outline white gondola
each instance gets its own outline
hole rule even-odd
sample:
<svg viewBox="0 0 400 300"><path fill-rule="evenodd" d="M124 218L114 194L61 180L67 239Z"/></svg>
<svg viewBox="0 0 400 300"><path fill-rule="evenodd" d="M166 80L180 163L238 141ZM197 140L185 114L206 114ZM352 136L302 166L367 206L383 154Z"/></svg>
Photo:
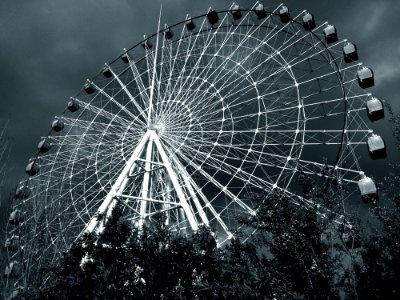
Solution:
<svg viewBox="0 0 400 300"><path fill-rule="evenodd" d="M170 29L172 28L166 28L164 32L164 35L165 39L169 40L173 38L174 34L172 30Z"/></svg>
<svg viewBox="0 0 400 300"><path fill-rule="evenodd" d="M146 50L151 49L152 47L152 43L147 39L142 43L142 47Z"/></svg>
<svg viewBox="0 0 400 300"><path fill-rule="evenodd" d="M20 199L25 199L29 197L31 193L31 189L27 186L23 184L20 184L17 188L15 192L15 198Z"/></svg>
<svg viewBox="0 0 400 300"><path fill-rule="evenodd" d="M10 277L17 277L21 275L22 271L22 267L20 262L16 261L12 261L8 266L6 266L4 273L5 276Z"/></svg>
<svg viewBox="0 0 400 300"><path fill-rule="evenodd" d="M279 10L279 16L282 23L286 23L290 21L290 15L289 8L286 6L281 6L281 8Z"/></svg>
<svg viewBox="0 0 400 300"><path fill-rule="evenodd" d="M60 120L57 119L52 122L52 129L56 132L58 132L62 130L63 128L64 130L64 123Z"/></svg>
<svg viewBox="0 0 400 300"><path fill-rule="evenodd" d="M354 234L350 231L348 232L344 232L341 234L341 238L346 247L350 249L360 248L362 246L359 239L355 238Z"/></svg>
<svg viewBox="0 0 400 300"><path fill-rule="evenodd" d="M41 140L38 144L37 148L41 153L45 153L49 151L51 149L51 145L46 138L45 138Z"/></svg>
<svg viewBox="0 0 400 300"><path fill-rule="evenodd" d="M212 25L214 25L218 23L219 19L218 13L214 10L210 10L207 14L207 18L209 23Z"/></svg>
<svg viewBox="0 0 400 300"><path fill-rule="evenodd" d="M374 134L372 134L368 139L367 143L368 147L369 153L372 159L377 159L386 157L386 148L385 143L381 136Z"/></svg>
<svg viewBox="0 0 400 300"><path fill-rule="evenodd" d="M242 16L242 15L239 5L234 4L231 10L230 11L230 12L232 16L235 21L240 19Z"/></svg>
<svg viewBox="0 0 400 300"><path fill-rule="evenodd" d="M343 52L344 60L346 63L350 63L358 60L358 56L357 47L356 45L350 42L347 42L343 48Z"/></svg>
<svg viewBox="0 0 400 300"><path fill-rule="evenodd" d="M196 26L193 20L191 19L187 19L185 23L185 25L188 31L192 31L194 30Z"/></svg>
<svg viewBox="0 0 400 300"><path fill-rule="evenodd" d="M87 94L91 94L95 92L96 89L95 88L92 83L88 80L87 80L83 87L85 91Z"/></svg>
<svg viewBox="0 0 400 300"><path fill-rule="evenodd" d="M378 191L376 186L373 180L369 177L364 176L360 181L359 179L358 185L361 195L364 201L369 202L378 200Z"/></svg>
<svg viewBox="0 0 400 300"><path fill-rule="evenodd" d="M22 215L20 210L16 209L10 213L9 220L8 220L10 225L18 225L22 220Z"/></svg>
<svg viewBox="0 0 400 300"><path fill-rule="evenodd" d="M103 76L107 78L108 78L112 77L112 73L110 68L106 63L104 67L103 65L102 72Z"/></svg>
<svg viewBox="0 0 400 300"><path fill-rule="evenodd" d="M10 236L12 237L7 238L5 242L4 247L5 248L10 251L19 249L20 245L20 241L18 236L14 235Z"/></svg>
<svg viewBox="0 0 400 300"><path fill-rule="evenodd" d="M311 30L315 28L316 27L315 18L314 20L314 15L312 13L306 12L303 17L302 19L303 21L303 25L306 30Z"/></svg>
<svg viewBox="0 0 400 300"><path fill-rule="evenodd" d="M36 175L39 171L40 168L39 167L38 163L37 163L34 161L30 162L26 167L25 171L28 175L32 176Z"/></svg>
<svg viewBox="0 0 400 300"><path fill-rule="evenodd" d="M325 38L326 43L329 44L333 43L337 41L338 41L338 37L336 27L332 25L327 25L323 30Z"/></svg>
<svg viewBox="0 0 400 300"><path fill-rule="evenodd" d="M371 99L366 102L366 105L368 117L371 121L375 121L384 118L384 109L382 101L374 97L371 98Z"/></svg>
<svg viewBox="0 0 400 300"><path fill-rule="evenodd" d="M23 286L20 286L18 287L12 292L8 298L8 300L14 300L21 299L20 297L20 293L21 293L25 290Z"/></svg>
<svg viewBox="0 0 400 300"><path fill-rule="evenodd" d="M351 237L349 233L347 232L343 232L345 233L342 233L341 237L343 242L346 243L348 243L350 241Z"/></svg>
<svg viewBox="0 0 400 300"><path fill-rule="evenodd" d="M79 104L76 99L75 99L71 97L69 103L68 101L67 109L71 112L76 112L79 108Z"/></svg>
<svg viewBox="0 0 400 300"><path fill-rule="evenodd" d="M266 17L267 15L267 14L266 10L265 10L263 5L260 2L255 8L255 13L258 19L262 19Z"/></svg>
<svg viewBox="0 0 400 300"><path fill-rule="evenodd" d="M357 73L358 83L360 87L364 89L370 87L374 86L374 75L373 71L369 68L368 67L364 67L357 71Z"/></svg>
<svg viewBox="0 0 400 300"><path fill-rule="evenodd" d="M131 58L127 52L125 48L124 50L124 54L121 55L121 60L125 63L130 63Z"/></svg>

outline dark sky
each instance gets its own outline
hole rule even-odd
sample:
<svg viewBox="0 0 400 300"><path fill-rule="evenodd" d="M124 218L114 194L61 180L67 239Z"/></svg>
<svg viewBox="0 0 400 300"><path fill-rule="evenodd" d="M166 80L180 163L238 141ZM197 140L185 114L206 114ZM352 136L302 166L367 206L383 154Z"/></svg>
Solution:
<svg viewBox="0 0 400 300"><path fill-rule="evenodd" d="M16 0L0 2L0 98L1 104L0 121L10 120L8 134L13 139L13 147L9 165L10 182L15 182L24 176L24 168L28 160L34 153L40 137L48 133L52 119L64 109L69 98L80 90L86 78L94 76L101 68L104 62L111 61L119 55L124 47L128 48L142 39L144 34L150 35L156 31L160 5L163 1L162 23L172 24L184 19L188 12L192 17L205 13L210 6L218 10L226 10L233 1L219 0L82 0ZM285 2L293 12L305 9L313 12L318 22L328 21L337 26L340 36L355 42L359 48L361 60L375 71L376 86L370 90L374 95L391 103L396 111L400 110L399 106L398 85L400 81L400 4L398 0L341 0L329 1L313 0L309 1L289 0ZM387 129L388 123L382 122L372 127L385 137L390 139L390 133ZM282 1L265 0L264 2L271 10ZM243 7L250 7L254 1L235 1ZM399 156L394 150L388 154Z"/></svg>

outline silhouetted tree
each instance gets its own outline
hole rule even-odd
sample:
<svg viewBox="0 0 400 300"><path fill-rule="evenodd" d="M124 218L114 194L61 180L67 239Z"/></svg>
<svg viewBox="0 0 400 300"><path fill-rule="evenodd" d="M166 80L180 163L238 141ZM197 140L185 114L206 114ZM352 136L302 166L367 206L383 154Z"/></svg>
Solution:
<svg viewBox="0 0 400 300"><path fill-rule="evenodd" d="M272 284L268 288L281 297L292 298L288 295L301 295L308 299L331 298L335 293L335 288L332 279L335 271L334 262L328 252L328 247L320 240L324 229L323 219L313 207L302 203L295 203L292 198L281 192L276 192L267 196L260 205L256 216L241 221L245 224L258 230L254 237L253 243L262 247L258 252L263 253L261 261L263 270L273 270L273 275L269 282L274 283L273 279L279 279L279 285ZM287 288L282 290L281 286L283 282Z"/></svg>
<svg viewBox="0 0 400 300"><path fill-rule="evenodd" d="M310 201L302 201L277 191L268 195L259 195L253 199L257 204L257 214L253 216L241 216L238 220L242 225L242 232L237 232L231 242L222 248L217 248L216 233L204 226L191 235L171 230L162 219L146 224L141 230L122 220L122 209L116 206L101 235L85 234L80 241L75 243L56 266L46 267L43 271L43 285L31 286L22 296L28 299L272 299L337 299L341 297L356 299L397 299L400 267L398 260L399 251L400 207L394 203L390 209L375 207L374 212L383 228L367 236L360 226L356 218L345 215L339 223L335 222L341 203L342 184L330 176L325 176L317 183L310 180L303 181L307 186L304 190ZM398 182L400 177L394 173L385 182ZM399 195L393 192L390 196L396 204L400 202ZM330 212L322 209L318 202L331 207ZM245 232L254 232L250 239Z"/></svg>
<svg viewBox="0 0 400 300"><path fill-rule="evenodd" d="M360 299L366 298L375 299L400 299L400 259L400 195L398 192L398 184L400 179L399 166L395 166L392 171L384 178L384 184L382 184L381 189L387 202L387 206L377 206L372 209L372 213L380 222L381 227L375 228L371 234L363 242L362 256L364 265L357 270L358 283L357 292Z"/></svg>

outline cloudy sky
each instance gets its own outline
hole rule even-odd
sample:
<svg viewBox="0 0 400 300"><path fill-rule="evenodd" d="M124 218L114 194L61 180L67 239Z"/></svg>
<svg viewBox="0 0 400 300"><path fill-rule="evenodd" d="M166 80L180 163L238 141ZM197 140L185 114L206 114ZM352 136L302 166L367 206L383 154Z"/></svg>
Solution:
<svg viewBox="0 0 400 300"><path fill-rule="evenodd" d="M210 6L218 10L227 9L232 1L222 0L70 0L16 0L0 2L0 103L0 123L9 120L8 135L12 138L13 146L9 166L10 181L16 181L23 177L25 164L35 152L36 146L41 137L49 132L50 124L54 117L64 109L69 98L80 90L86 78L94 76L101 68L104 62L111 61L119 55L124 47L129 47L141 40L144 34L149 35L156 31L160 4L163 4L162 23L173 24L185 18L186 13L195 16L205 13ZM343 0L329 1L313 0L307 1L289 0L284 3L289 6L292 12L306 9L314 13L318 22L328 21L337 26L340 36L355 42L359 48L361 60L375 71L376 86L370 90L374 95L391 103L396 112L400 112L399 102L400 64L400 4L398 0ZM386 128L388 123L381 122L373 128L390 140L390 132ZM282 1L265 0L264 4L271 10ZM249 7L255 2L246 0L235 1L243 7ZM389 149L389 155L399 155Z"/></svg>

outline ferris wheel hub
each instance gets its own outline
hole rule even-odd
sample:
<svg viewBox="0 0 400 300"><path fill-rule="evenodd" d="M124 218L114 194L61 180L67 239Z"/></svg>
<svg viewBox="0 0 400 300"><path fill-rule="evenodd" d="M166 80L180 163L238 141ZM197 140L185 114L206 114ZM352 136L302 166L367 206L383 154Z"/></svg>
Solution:
<svg viewBox="0 0 400 300"><path fill-rule="evenodd" d="M147 129L150 130L154 131L157 133L155 134L161 135L165 130L165 125L162 123L153 123L155 124L150 124Z"/></svg>

